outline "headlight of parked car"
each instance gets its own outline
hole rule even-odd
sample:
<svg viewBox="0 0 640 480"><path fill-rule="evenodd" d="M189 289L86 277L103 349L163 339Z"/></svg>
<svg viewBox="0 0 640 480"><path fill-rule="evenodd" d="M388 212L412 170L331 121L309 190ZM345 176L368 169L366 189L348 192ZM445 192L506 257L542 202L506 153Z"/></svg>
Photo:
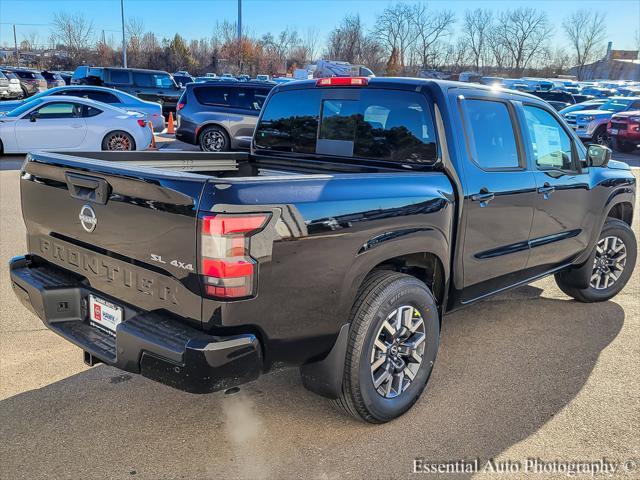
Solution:
<svg viewBox="0 0 640 480"><path fill-rule="evenodd" d="M581 122L589 122L594 120L595 118L595 116L591 115L586 115L584 116L578 117L578 121Z"/></svg>
<svg viewBox="0 0 640 480"><path fill-rule="evenodd" d="M636 123L640 123L640 116L631 116L630 118L629 116L629 121L632 122Z"/></svg>

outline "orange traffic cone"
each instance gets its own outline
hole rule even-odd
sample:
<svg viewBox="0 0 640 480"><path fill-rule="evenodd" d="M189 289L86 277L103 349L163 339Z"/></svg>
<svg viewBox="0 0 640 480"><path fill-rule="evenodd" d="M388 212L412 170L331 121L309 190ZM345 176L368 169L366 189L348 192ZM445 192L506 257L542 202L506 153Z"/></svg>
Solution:
<svg viewBox="0 0 640 480"><path fill-rule="evenodd" d="M175 128L173 114L171 111L169 114L167 132L165 133L170 134L175 134Z"/></svg>
<svg viewBox="0 0 640 480"><path fill-rule="evenodd" d="M157 150L155 139L154 131L153 130L153 125L149 120L148 125L151 132L152 137L151 138L151 143L148 148L148 150Z"/></svg>

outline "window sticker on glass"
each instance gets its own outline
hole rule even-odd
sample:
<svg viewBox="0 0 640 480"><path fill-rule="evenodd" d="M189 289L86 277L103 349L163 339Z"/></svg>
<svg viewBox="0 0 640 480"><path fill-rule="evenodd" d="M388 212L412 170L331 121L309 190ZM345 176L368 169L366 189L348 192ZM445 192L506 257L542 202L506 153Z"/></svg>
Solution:
<svg viewBox="0 0 640 480"><path fill-rule="evenodd" d="M554 165L561 166L563 165L562 154L562 147L560 135L560 131L556 127L540 124L534 124L533 126L535 142L534 146L537 156L539 165Z"/></svg>

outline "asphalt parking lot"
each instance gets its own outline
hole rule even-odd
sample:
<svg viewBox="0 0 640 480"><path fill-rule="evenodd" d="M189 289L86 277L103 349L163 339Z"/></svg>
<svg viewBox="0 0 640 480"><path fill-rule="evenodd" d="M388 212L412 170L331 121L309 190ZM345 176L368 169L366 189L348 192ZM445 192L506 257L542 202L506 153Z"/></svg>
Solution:
<svg viewBox="0 0 640 480"><path fill-rule="evenodd" d="M201 478L318 478L410 478L416 456L435 461L486 459L523 462L528 458L575 461L637 460L638 471L616 473L621 478L640 478L640 267L622 293L606 303L586 305L568 299L549 278L445 317L439 356L428 389L413 409L402 418L382 426L365 425L336 413L327 402L303 389L296 370L285 370L263 377L232 395L217 394L198 396L179 392L138 376L126 374L107 366L85 367L80 350L49 331L13 297L6 264L12 256L26 252L25 233L20 212L17 171L0 171L0 462L3 478L142 478L146 479ZM21 157L0 159L1 166L16 168ZM522 478L522 474L477 474L489 478ZM639 235L637 214L633 230Z"/></svg>

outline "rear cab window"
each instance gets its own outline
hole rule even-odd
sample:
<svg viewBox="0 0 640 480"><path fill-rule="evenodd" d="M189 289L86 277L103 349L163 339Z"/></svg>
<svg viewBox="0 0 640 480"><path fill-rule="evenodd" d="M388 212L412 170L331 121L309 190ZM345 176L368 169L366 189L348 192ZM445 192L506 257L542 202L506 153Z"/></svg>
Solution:
<svg viewBox="0 0 640 480"><path fill-rule="evenodd" d="M435 130L427 97L420 93L411 91L364 87L344 89L313 89L287 90L273 94L256 129L255 148L278 152L298 153L405 164L434 164L438 158Z"/></svg>

